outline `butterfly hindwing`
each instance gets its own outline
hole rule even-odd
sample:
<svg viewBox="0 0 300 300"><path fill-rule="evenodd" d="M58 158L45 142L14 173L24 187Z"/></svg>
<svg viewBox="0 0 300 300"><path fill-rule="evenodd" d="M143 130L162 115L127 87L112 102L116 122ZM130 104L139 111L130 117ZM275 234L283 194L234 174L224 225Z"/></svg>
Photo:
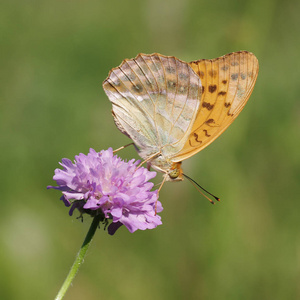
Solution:
<svg viewBox="0 0 300 300"><path fill-rule="evenodd" d="M199 106L202 92L201 85L201 80L197 74L193 71L190 65L174 57L170 57L157 54L147 55L143 54L139 54L136 58L124 60L120 66L111 70L108 77L103 83L103 87L106 93L113 105L113 114L117 127L124 133L131 138L140 150L140 156L145 159L155 153L160 151L170 157L179 152L185 143L191 131Z"/></svg>

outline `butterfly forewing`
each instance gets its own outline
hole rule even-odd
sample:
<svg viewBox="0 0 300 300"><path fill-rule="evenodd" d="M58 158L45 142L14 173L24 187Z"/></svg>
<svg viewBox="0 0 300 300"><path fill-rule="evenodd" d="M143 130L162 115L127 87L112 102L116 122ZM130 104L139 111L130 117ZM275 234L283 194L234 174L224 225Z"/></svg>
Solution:
<svg viewBox="0 0 300 300"><path fill-rule="evenodd" d="M200 106L191 132L187 141L182 149L173 159L173 161L181 161L195 154L207 146L212 142L230 125L240 112L249 98L254 86L258 73L258 62L255 56L251 53L244 51L231 53L219 58L211 60L205 59L189 63L190 65L200 78L202 83L202 96Z"/></svg>
<svg viewBox="0 0 300 300"><path fill-rule="evenodd" d="M103 87L113 105L113 114L116 124L121 131L131 138L140 149L140 156L145 159L155 153L160 152L166 156L171 158L182 149L192 129L199 106L202 92L200 78L192 69L190 65L174 57L170 57L157 54L147 55L143 54L139 54L136 58L124 61L119 67L112 69L108 77L103 83Z"/></svg>

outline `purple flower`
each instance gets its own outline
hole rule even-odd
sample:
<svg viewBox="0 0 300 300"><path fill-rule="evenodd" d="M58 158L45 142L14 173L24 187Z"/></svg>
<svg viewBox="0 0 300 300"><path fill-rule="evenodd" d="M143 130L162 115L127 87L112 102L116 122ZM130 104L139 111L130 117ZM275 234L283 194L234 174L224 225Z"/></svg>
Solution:
<svg viewBox="0 0 300 300"><path fill-rule="evenodd" d="M48 188L53 188L62 191L63 195L61 198L66 206L71 206L69 214L71 215L76 208L82 213L87 213L92 215L103 214L103 219L112 219L112 223L108 226L108 233L113 234L123 223L131 233L139 229L143 230L154 228L162 223L161 218L154 212L161 212L163 209L158 199L157 191L149 191L153 188L153 183L148 181L156 176L156 172L151 172L143 167L137 168L139 161L131 160L127 162L118 157L113 155L113 151L110 147L108 150L104 150L97 152L92 148L87 156L81 153L76 157L73 164L71 160L64 158L60 164L64 169L56 169L53 178L59 186L48 186Z"/></svg>

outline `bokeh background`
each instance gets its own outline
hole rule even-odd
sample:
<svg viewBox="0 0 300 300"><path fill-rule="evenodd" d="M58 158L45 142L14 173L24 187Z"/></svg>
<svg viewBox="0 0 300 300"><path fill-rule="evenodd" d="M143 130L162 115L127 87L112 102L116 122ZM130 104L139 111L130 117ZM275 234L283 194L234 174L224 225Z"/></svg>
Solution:
<svg viewBox="0 0 300 300"><path fill-rule="evenodd" d="M165 184L160 196L164 209L162 213L163 225L153 230L129 233L124 226L112 237L102 230L98 231L82 267L65 299L109 299L300 299L300 237L299 232L300 186L300 84L300 33L300 2L296 0L229 0L210 0L86 1L29 1L17 0L0 2L0 41L1 47L0 66L0 131L1 137L0 174L1 194L0 243L0 299L53 299L61 285L90 225L90 218L85 218L83 223L68 214L68 210L59 199L59 192L46 189L62 157L72 158L80 152L87 153L90 147L99 150L111 147L116 148L130 141L115 128L110 111L111 106L101 86L110 69L120 64L123 59L135 57L139 52L172 55L186 61L217 57L233 51L247 50L256 54L260 63L260 71L254 91L243 112L224 134L202 152L184 162L184 172L223 200L214 206L201 196L188 181ZM132 147L118 153L124 158L139 158ZM160 173L155 181L160 183Z"/></svg>

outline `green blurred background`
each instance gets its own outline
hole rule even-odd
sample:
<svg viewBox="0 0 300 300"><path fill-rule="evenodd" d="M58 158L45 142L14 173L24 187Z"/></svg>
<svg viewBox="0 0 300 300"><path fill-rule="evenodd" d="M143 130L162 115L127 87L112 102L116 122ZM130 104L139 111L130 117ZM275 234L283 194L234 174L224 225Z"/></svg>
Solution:
<svg viewBox="0 0 300 300"><path fill-rule="evenodd" d="M101 86L110 69L120 64L123 59L135 57L139 52L172 55L186 61L217 57L233 51L248 50L256 54L260 63L260 71L254 91L244 110L228 131L202 152L186 161L183 166L186 173L223 200L214 206L202 197L188 181L165 184L160 196L164 209L162 214L163 225L153 230L130 233L123 227L112 237L102 230L98 231L82 267L65 299L157 299L300 299L300 237L299 232L300 186L300 103L299 98L300 2L296 0L199 1L195 0L101 1L19 1L0 2L1 85L0 92L1 173L0 266L0 299L53 299L61 285L90 225L90 218L85 218L84 223L68 215L68 210L59 199L59 192L46 189L62 157L72 158L79 152L87 153L90 147L97 149L116 148L130 141L115 128L110 111L111 106ZM124 158L139 158L132 147L119 153ZM159 173L155 182L162 180Z"/></svg>

